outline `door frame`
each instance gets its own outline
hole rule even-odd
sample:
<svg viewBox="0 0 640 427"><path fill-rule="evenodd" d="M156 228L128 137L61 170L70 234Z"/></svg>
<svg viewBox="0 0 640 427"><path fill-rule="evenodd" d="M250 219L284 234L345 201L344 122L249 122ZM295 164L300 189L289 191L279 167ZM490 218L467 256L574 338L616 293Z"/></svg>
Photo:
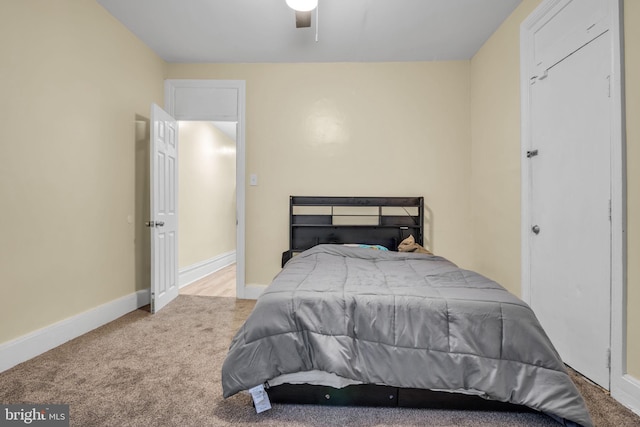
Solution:
<svg viewBox="0 0 640 427"><path fill-rule="evenodd" d="M236 152L236 218L237 222L236 233L236 298L242 299L247 298L253 299L258 297L245 286L245 167L246 162L245 147L245 121L246 99L246 84L244 80L185 79L165 79L165 110L178 120L217 121L237 121ZM204 105L190 105L190 114L180 114L176 118L176 92L182 89L198 92L198 96L202 98L210 95L220 88L235 90L237 94L237 112L231 115L227 114L221 115L207 110Z"/></svg>
<svg viewBox="0 0 640 427"><path fill-rule="evenodd" d="M623 403L637 408L640 401L640 383L627 374L627 339L626 327L627 315L626 286L626 165L624 111L623 56L623 20L621 0L605 0L609 9L609 19L608 26L611 36L612 49L611 64L611 99L611 244L611 341L610 386L612 396ZM521 146L521 293L525 302L530 303L531 292L530 271L530 260L531 174L530 161L525 154L531 149L530 96L530 78L536 74L536 65L532 60L534 49L534 32L573 0L545 0L538 7L521 25L520 40Z"/></svg>

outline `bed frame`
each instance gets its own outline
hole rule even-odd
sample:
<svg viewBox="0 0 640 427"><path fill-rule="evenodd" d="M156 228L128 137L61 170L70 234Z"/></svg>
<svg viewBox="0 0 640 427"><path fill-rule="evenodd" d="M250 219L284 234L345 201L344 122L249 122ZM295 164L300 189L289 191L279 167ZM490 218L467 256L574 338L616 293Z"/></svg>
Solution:
<svg viewBox="0 0 640 427"><path fill-rule="evenodd" d="M424 197L322 197L290 196L290 206L289 249L282 254L282 265L298 253L319 244L341 244L350 243L382 245L391 250L397 250L398 243L411 234L421 246L424 238ZM533 412L529 407L509 403L487 400L478 396L418 389L411 389L369 384L351 385L340 389L324 386L304 384L283 384L266 388L271 401L277 403L314 404L345 406L372 406L387 407L392 406L425 408Z"/></svg>
<svg viewBox="0 0 640 427"><path fill-rule="evenodd" d="M372 384L350 385L340 389L326 386L303 384L282 384L265 389L272 403L297 404L311 404L333 406L352 406L397 407L435 409L489 411L516 412L536 412L531 408L506 402L487 400L475 395L434 391L430 390L403 388Z"/></svg>

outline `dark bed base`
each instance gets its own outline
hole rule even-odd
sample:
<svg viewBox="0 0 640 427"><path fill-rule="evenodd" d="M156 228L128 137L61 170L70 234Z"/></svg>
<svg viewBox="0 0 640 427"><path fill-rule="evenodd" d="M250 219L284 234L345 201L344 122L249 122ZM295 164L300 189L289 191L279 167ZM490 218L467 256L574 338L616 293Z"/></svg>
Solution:
<svg viewBox="0 0 640 427"><path fill-rule="evenodd" d="M266 389L272 403L311 404L338 406L363 406L420 408L511 412L536 412L530 408L520 405L484 399L478 396L427 390L402 388L368 384L360 385L353 385L338 389L332 387L301 384L284 384Z"/></svg>

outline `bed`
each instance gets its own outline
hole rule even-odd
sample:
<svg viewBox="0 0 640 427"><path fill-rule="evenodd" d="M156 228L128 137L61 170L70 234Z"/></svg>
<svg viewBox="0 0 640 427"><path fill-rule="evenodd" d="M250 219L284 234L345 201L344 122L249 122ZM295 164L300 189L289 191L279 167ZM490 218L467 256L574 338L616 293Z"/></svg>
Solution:
<svg viewBox="0 0 640 427"><path fill-rule="evenodd" d="M424 245L424 203L421 197L292 197L290 201L290 248L282 256L284 267L258 300L252 313L233 339L222 369L223 396L227 397L263 384L272 401L322 404L464 408L500 410L533 410L543 412L565 425L592 426L584 401L569 377L562 361L529 307L498 284L475 272L458 268L455 264L440 256L380 250L382 246L393 250L408 234Z"/></svg>

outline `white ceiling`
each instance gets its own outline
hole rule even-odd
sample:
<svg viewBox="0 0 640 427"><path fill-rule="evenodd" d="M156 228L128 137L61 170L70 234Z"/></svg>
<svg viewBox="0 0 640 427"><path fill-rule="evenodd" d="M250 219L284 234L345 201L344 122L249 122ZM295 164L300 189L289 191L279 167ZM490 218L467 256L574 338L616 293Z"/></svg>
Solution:
<svg viewBox="0 0 640 427"><path fill-rule="evenodd" d="M319 0L318 15L318 42L315 41L316 32L315 11L311 28L295 29L295 13L285 4L285 0L96 0L161 57L168 62L202 62L227 63L250 62L337 62L462 60L471 58L489 37L522 0Z"/></svg>

